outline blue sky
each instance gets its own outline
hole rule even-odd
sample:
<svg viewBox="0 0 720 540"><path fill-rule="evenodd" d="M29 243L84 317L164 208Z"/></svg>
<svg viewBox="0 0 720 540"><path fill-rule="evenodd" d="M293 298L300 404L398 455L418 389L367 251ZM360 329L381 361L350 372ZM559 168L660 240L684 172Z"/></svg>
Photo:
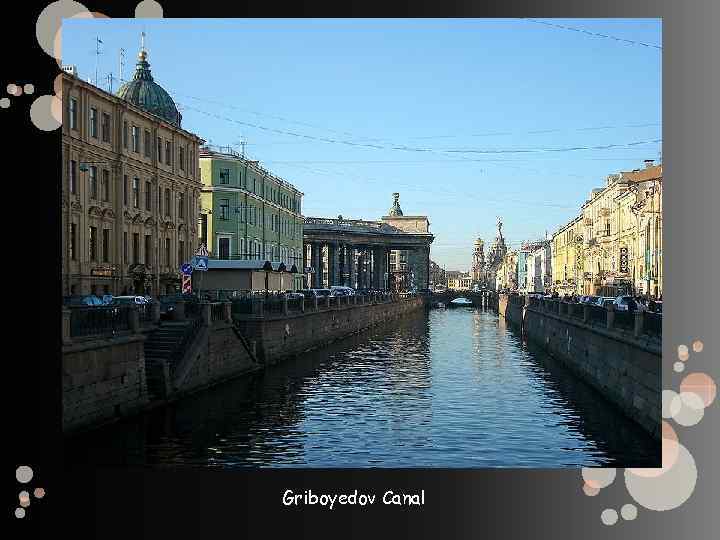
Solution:
<svg viewBox="0 0 720 540"><path fill-rule="evenodd" d="M391 207L391 192L398 191L405 215L428 214L435 237L431 258L450 269L468 269L474 239L480 235L488 244L495 236L497 215L504 219L503 233L512 246L551 232L574 216L592 188L601 186L610 173L642 167L644 159L659 159L662 143L634 144L661 139L661 50L520 19L268 20L259 19L195 20L77 19L63 23L63 64L76 64L84 80L95 75L95 36L101 37L100 86L109 72L119 77L119 48L126 48L125 79L132 76L143 29L153 76L180 104L184 127L216 145L235 145L244 137L247 154L304 191L304 215L377 219ZM652 45L662 45L660 19L543 19L547 22ZM610 145L629 145L603 149L546 151Z"/></svg>

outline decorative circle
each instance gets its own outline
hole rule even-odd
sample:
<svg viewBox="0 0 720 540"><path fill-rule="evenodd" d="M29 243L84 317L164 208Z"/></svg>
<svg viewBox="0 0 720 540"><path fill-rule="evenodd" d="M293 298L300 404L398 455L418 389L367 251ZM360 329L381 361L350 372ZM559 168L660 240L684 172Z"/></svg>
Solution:
<svg viewBox="0 0 720 540"><path fill-rule="evenodd" d="M704 414L704 406L703 399L698 395L693 392L682 392L674 398L670 408L674 412L673 419L679 424L685 426L693 426L700 422Z"/></svg>
<svg viewBox="0 0 720 540"><path fill-rule="evenodd" d="M662 391L661 398L662 396L662 417L668 419L674 417L673 412L671 409L671 404L673 403L673 399L678 395L675 391L666 389Z"/></svg>
<svg viewBox="0 0 720 540"><path fill-rule="evenodd" d="M54 80L53 85L54 92L56 96L62 99L62 93L63 87L62 80L63 82L62 74L58 74Z"/></svg>
<svg viewBox="0 0 720 540"><path fill-rule="evenodd" d="M599 488L595 488L586 483L583 486L583 492L588 496L595 496L600 493L600 489Z"/></svg>
<svg viewBox="0 0 720 540"><path fill-rule="evenodd" d="M11 84L8 84L6 89L8 94L18 97L18 96L22 95L23 91L23 89L19 86L13 83L9 83Z"/></svg>
<svg viewBox="0 0 720 540"><path fill-rule="evenodd" d="M685 365L683 362L677 361L679 362L675 362L673 366L674 371L679 373L685 370Z"/></svg>
<svg viewBox="0 0 720 540"><path fill-rule="evenodd" d="M19 507L15 509L15 517L18 518L24 518L25 516L25 510L22 508Z"/></svg>
<svg viewBox="0 0 720 540"><path fill-rule="evenodd" d="M605 509L601 514L601 520L603 524L610 526L615 524L618 520L618 514L616 510L612 509Z"/></svg>
<svg viewBox="0 0 720 540"><path fill-rule="evenodd" d="M5 97L0 99L0 108L9 108L9 107L11 103L9 99L10 98Z"/></svg>
<svg viewBox="0 0 720 540"><path fill-rule="evenodd" d="M56 96L44 95L37 98L31 106L30 111L31 120L35 126L44 131L52 131L57 129L61 126L61 122L57 119L56 115L61 112L62 106L60 101Z"/></svg>
<svg viewBox="0 0 720 540"><path fill-rule="evenodd" d="M16 469L16 478L18 482L23 483L27 483L31 481L33 476L33 470L28 466L21 466Z"/></svg>
<svg viewBox="0 0 720 540"><path fill-rule="evenodd" d="M624 520L629 521L636 519L638 511L636 506L632 504L626 504L622 506L620 513Z"/></svg>
<svg viewBox="0 0 720 540"><path fill-rule="evenodd" d="M678 358L683 361L687 361L689 357L689 353L688 348L685 344L678 346Z"/></svg>
<svg viewBox="0 0 720 540"><path fill-rule="evenodd" d="M45 492L44 488L36 488L34 491L34 496L39 499L43 498L45 496Z"/></svg>
<svg viewBox="0 0 720 540"><path fill-rule="evenodd" d="M163 18L163 9L161 5L157 2L153 0L143 0L136 6L135 11L135 18Z"/></svg>
<svg viewBox="0 0 720 540"><path fill-rule="evenodd" d="M62 22L62 18L93 18L84 5L78 2L71 0L59 0L48 5L39 15L36 24L36 37L39 45L46 53L60 61L61 57L60 52L60 48L56 46L59 42L58 36L61 30Z"/></svg>
<svg viewBox="0 0 720 540"><path fill-rule="evenodd" d="M25 93L26 94L33 94L35 89L33 84L32 84L29 83L24 85L23 90Z"/></svg>
<svg viewBox="0 0 720 540"><path fill-rule="evenodd" d="M28 492L27 491L23 491L19 493L19 503L21 507L26 507L30 505L30 497Z"/></svg>
<svg viewBox="0 0 720 540"><path fill-rule="evenodd" d="M697 479L697 471L694 459L690 453L682 444L678 443L678 457L673 466L659 476L653 477L640 476L634 473L632 469L625 469L625 481L628 492L638 504L648 509L658 511L671 510L680 506L689 499L694 490Z"/></svg>
<svg viewBox="0 0 720 540"><path fill-rule="evenodd" d="M582 468L582 476L588 486L597 489L601 489L607 487L615 480L616 474L616 469L612 468Z"/></svg>
<svg viewBox="0 0 720 540"><path fill-rule="evenodd" d="M699 340L695 340L692 345L693 351L697 353L702 352L704 346L703 342Z"/></svg>
<svg viewBox="0 0 720 540"><path fill-rule="evenodd" d="M691 392L696 394L701 397L704 407L708 407L714 400L717 394L717 386L713 379L707 374L698 372L689 374L684 378L680 385L680 392Z"/></svg>
<svg viewBox="0 0 720 540"><path fill-rule="evenodd" d="M668 422L662 420L661 429L661 438L662 453L661 458L662 460L660 468L631 468L627 469L634 475L651 478L660 476L673 467L678 457L679 452L678 447L678 438L676 433Z"/></svg>

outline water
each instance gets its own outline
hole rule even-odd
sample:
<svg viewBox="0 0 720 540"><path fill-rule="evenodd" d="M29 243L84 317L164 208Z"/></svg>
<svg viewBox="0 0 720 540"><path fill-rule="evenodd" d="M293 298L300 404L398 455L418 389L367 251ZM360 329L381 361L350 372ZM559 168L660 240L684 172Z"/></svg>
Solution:
<svg viewBox="0 0 720 540"><path fill-rule="evenodd" d="M66 460L73 463L168 466L239 467L504 467L659 466L660 445L590 388L538 349L523 344L519 331L511 330L494 312L461 308L421 312L396 324L361 334L274 367L260 377L237 379L174 404L67 441Z"/></svg>

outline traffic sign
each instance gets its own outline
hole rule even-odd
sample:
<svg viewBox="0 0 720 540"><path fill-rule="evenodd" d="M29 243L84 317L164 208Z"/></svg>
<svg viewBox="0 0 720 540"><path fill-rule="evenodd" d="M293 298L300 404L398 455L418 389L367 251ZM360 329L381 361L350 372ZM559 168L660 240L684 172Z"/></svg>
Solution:
<svg viewBox="0 0 720 540"><path fill-rule="evenodd" d="M181 273L184 275L191 275L193 269L191 264L187 263L183 263L181 267Z"/></svg>
<svg viewBox="0 0 720 540"><path fill-rule="evenodd" d="M200 244L196 252L196 256L206 257L206 259L209 255L207 248L205 244Z"/></svg>
<svg viewBox="0 0 720 540"><path fill-rule="evenodd" d="M192 292L191 280L191 276L186 274L185 273L182 277L182 293L185 294L191 294Z"/></svg>
<svg viewBox="0 0 720 540"><path fill-rule="evenodd" d="M193 270L204 271L208 271L208 257L204 256L194 256L191 262Z"/></svg>

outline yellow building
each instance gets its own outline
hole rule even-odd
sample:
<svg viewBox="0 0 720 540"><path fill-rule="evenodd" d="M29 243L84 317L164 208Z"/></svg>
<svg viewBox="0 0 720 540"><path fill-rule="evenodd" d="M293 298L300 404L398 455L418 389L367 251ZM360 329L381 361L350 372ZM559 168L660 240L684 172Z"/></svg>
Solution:
<svg viewBox="0 0 720 540"><path fill-rule="evenodd" d="M552 235L552 284L551 289L561 295L580 293L579 282L582 277L584 264L583 237L583 219L581 215L576 217Z"/></svg>
<svg viewBox="0 0 720 540"><path fill-rule="evenodd" d="M500 265L496 273L496 290L518 290L518 274L517 276L518 254L516 251L508 251L504 256Z"/></svg>
<svg viewBox="0 0 720 540"><path fill-rule="evenodd" d="M648 160L645 168L608 176L606 187L593 190L589 200L582 206L584 249L584 259L581 292L587 294L610 296L626 293L648 294L659 297L662 293L662 188L662 165L654 165Z"/></svg>

